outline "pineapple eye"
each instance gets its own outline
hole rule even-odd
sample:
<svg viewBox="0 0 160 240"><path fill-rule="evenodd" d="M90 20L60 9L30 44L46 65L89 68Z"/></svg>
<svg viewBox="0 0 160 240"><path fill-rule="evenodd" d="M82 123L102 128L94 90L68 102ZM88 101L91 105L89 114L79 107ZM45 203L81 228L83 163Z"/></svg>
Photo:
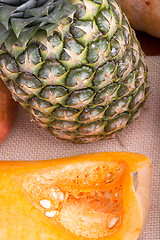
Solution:
<svg viewBox="0 0 160 240"><path fill-rule="evenodd" d="M66 101L67 106L72 106L74 108L80 109L85 106L85 105L91 101L94 95L94 93L93 89L90 88L79 90L72 92L67 101L67 103Z"/></svg>
<svg viewBox="0 0 160 240"><path fill-rule="evenodd" d="M104 119L109 120L110 120L115 117L119 114L120 114L126 111L127 112L129 108L129 104L130 104L132 98L131 96L129 97L124 97L116 101L108 108L106 110L105 114L106 118Z"/></svg>
<svg viewBox="0 0 160 240"><path fill-rule="evenodd" d="M103 134L103 130L105 126L102 121L97 121L95 122L84 124L80 127L79 126L79 131L81 134L90 135L97 135L95 134L99 133Z"/></svg>
<svg viewBox="0 0 160 240"><path fill-rule="evenodd" d="M63 103L68 95L68 90L65 88L61 86L57 86L59 85L55 86L47 86L44 88L40 94L40 97L45 100L52 104L53 105L55 105L59 103L59 104L63 104Z"/></svg>
<svg viewBox="0 0 160 240"><path fill-rule="evenodd" d="M13 58L9 55L5 53L1 55L0 56L0 65L2 73L4 73L4 75L7 75L7 71L4 70L6 69L11 72L14 73L19 71L18 65L17 64L14 58ZM5 67L3 70L4 65Z"/></svg>
<svg viewBox="0 0 160 240"><path fill-rule="evenodd" d="M122 21L122 30L125 41L127 46L128 46L131 41L131 37L129 33L130 29L130 28L127 21Z"/></svg>
<svg viewBox="0 0 160 240"><path fill-rule="evenodd" d="M125 113L118 115L118 116L109 122L108 123L105 128L105 130L107 134L111 134L117 131L118 131L126 126L131 116L131 115L127 113Z"/></svg>
<svg viewBox="0 0 160 240"><path fill-rule="evenodd" d="M106 106L116 98L117 92L119 88L118 84L117 83L113 83L108 86L103 88L104 89L99 90L97 94L95 95L94 100L95 104L97 104L106 105Z"/></svg>
<svg viewBox="0 0 160 240"><path fill-rule="evenodd" d="M108 61L108 62L101 67L100 66L95 74L95 76L93 80L93 84L96 86L102 84L100 83L105 82L105 85L109 85L110 84L114 81L116 80L116 76L114 72L115 70L115 63L111 62Z"/></svg>
<svg viewBox="0 0 160 240"><path fill-rule="evenodd" d="M77 39L82 37L86 34L85 33L82 29L78 28L76 24L72 24L70 30L75 39Z"/></svg>
<svg viewBox="0 0 160 240"><path fill-rule="evenodd" d="M48 86L44 88L40 95L41 95L42 98L47 99L48 99L52 96L54 98L59 98L64 96L68 93L67 89L61 86Z"/></svg>
<svg viewBox="0 0 160 240"><path fill-rule="evenodd" d="M55 47L59 45L62 41L61 38L58 33L55 32L52 36L48 37L48 41L50 42L53 47Z"/></svg>
<svg viewBox="0 0 160 240"><path fill-rule="evenodd" d="M28 103L32 108L37 110L45 114L49 114L53 111L53 107L49 102L42 100L38 99L40 98L34 97L30 99L29 98Z"/></svg>
<svg viewBox="0 0 160 240"><path fill-rule="evenodd" d="M143 101L145 97L145 93L144 90L145 84L143 84L133 96L133 98L130 104L130 106L131 110L135 110L134 109L138 108L139 105L142 104Z"/></svg>
<svg viewBox="0 0 160 240"><path fill-rule="evenodd" d="M59 119L63 120L72 121L77 120L79 113L79 111L75 109L70 108L66 107L68 108L62 107L58 107L60 108L56 108L52 114L52 117L55 119Z"/></svg>
<svg viewBox="0 0 160 240"><path fill-rule="evenodd" d="M108 56L108 51L107 53L108 47L108 42L106 38L102 39L101 39L91 43L88 48L88 52L87 59L89 63L94 63L99 60L100 61L104 58Z"/></svg>
<svg viewBox="0 0 160 240"><path fill-rule="evenodd" d="M132 55L130 50L127 50L121 59L118 64L117 71L117 77L120 78L123 76L124 79L130 72L131 74L132 68Z"/></svg>
<svg viewBox="0 0 160 240"><path fill-rule="evenodd" d="M55 130L66 131L70 132L74 132L79 126L79 124L75 122L67 121L62 121L54 120L50 126Z"/></svg>
<svg viewBox="0 0 160 240"><path fill-rule="evenodd" d="M79 119L82 123L86 123L95 121L101 119L101 118L103 115L105 110L104 107L100 106L93 108L88 108L84 109L80 116L79 115Z"/></svg>
<svg viewBox="0 0 160 240"><path fill-rule="evenodd" d="M27 86L29 88L38 89L36 88L41 88L42 86L42 84L39 79L34 76L35 75L29 74L24 73L22 74L21 74L17 80L17 82L20 86L24 87L22 86Z"/></svg>
<svg viewBox="0 0 160 240"><path fill-rule="evenodd" d="M80 67L82 68L78 68L71 70L70 71L67 76L67 79L66 77L65 82L66 86L71 87L79 84L80 85L86 84L84 83L87 82L87 81L91 76L93 74L93 70L89 67L85 66Z"/></svg>
<svg viewBox="0 0 160 240"><path fill-rule="evenodd" d="M18 56L17 61L21 64L26 64L26 66L28 62L35 65L43 61L42 60L39 49L39 47L37 44L33 44L33 43L29 45L26 51L23 52Z"/></svg>
<svg viewBox="0 0 160 240"><path fill-rule="evenodd" d="M119 89L118 91L118 95L119 97L126 96L128 93L128 89L126 85L122 84Z"/></svg>
<svg viewBox="0 0 160 240"><path fill-rule="evenodd" d="M111 17L111 15L109 11L107 10L102 10L99 14L96 20L97 24L98 27L100 31L104 34L106 34L108 32L110 27L110 22L109 24Z"/></svg>
<svg viewBox="0 0 160 240"><path fill-rule="evenodd" d="M74 14L74 17L78 19L82 18L85 14L86 10L85 6L81 4L76 4L75 6L77 10L76 11Z"/></svg>
<svg viewBox="0 0 160 240"><path fill-rule="evenodd" d="M50 81L51 78L55 78L55 77L63 75L65 73L65 69L63 65L62 65L57 61L46 61L42 66L38 74L39 77L43 79L47 79L48 76Z"/></svg>
<svg viewBox="0 0 160 240"><path fill-rule="evenodd" d="M135 84L136 78L135 80L136 75L135 77L136 73L135 72L131 72L124 80L120 80L121 85L120 86L119 90L118 91L118 96L120 97L128 95L130 93L135 90Z"/></svg>
<svg viewBox="0 0 160 240"><path fill-rule="evenodd" d="M75 54L80 54L84 49L84 47L73 39L74 38L67 38L65 39L64 48L68 50L69 50L69 51L74 53Z"/></svg>

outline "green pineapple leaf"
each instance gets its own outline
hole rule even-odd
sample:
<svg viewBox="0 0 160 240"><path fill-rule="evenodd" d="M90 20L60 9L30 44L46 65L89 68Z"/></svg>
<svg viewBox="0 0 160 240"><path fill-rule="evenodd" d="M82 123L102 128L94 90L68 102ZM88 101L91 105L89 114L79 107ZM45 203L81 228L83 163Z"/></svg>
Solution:
<svg viewBox="0 0 160 240"><path fill-rule="evenodd" d="M18 39L19 39L23 46L25 46L34 35L37 31L39 28L39 24L36 25L27 29L24 29L20 34Z"/></svg>
<svg viewBox="0 0 160 240"><path fill-rule="evenodd" d="M30 23L34 21L36 19L34 18L30 18L24 21L23 19L13 19L15 18L11 19L11 22L12 28L14 32L17 37L18 38L20 34L25 27L26 26Z"/></svg>
<svg viewBox="0 0 160 240"><path fill-rule="evenodd" d="M13 31L18 40L25 46L36 33L37 31L42 29L46 31L47 35L54 31L55 28L59 25L63 18L70 15L75 9L74 5L70 1L66 0L37 0L39 1L31 0L22 0L24 1L18 0L0 0L0 21L1 27L0 25L1 32L0 41L0 45L4 42L9 42L4 40L7 38L11 31ZM15 36L14 39L15 41Z"/></svg>
<svg viewBox="0 0 160 240"><path fill-rule="evenodd" d="M7 31L9 26L9 21L10 17L15 10L15 8L10 6L8 6L6 7L0 4L0 21L4 26L6 29Z"/></svg>
<svg viewBox="0 0 160 240"><path fill-rule="evenodd" d="M14 45L17 40L17 38L15 34L11 29L9 32L8 30L8 34L5 40L4 39L5 44L7 47L8 51L10 51L11 50L13 45Z"/></svg>
<svg viewBox="0 0 160 240"><path fill-rule="evenodd" d="M0 23L0 33L1 31L0 38L0 46L2 44L9 34L9 31L7 30L6 29L2 23Z"/></svg>

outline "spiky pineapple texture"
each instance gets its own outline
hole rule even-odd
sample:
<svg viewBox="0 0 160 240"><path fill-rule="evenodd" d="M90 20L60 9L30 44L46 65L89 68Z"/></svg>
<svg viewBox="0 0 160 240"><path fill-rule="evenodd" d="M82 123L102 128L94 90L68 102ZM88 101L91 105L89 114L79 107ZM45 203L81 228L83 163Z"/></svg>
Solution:
<svg viewBox="0 0 160 240"><path fill-rule="evenodd" d="M0 0L0 33L1 31L0 40L0 45L5 41L10 47L19 39L22 45L26 45L31 38L35 35L38 30L42 30L46 31L47 35L50 35L53 31L55 27L59 25L61 20L66 17L74 11L74 6L67 0Z"/></svg>
<svg viewBox="0 0 160 240"><path fill-rule="evenodd" d="M12 93L13 97L23 105L32 115L34 119L38 122L52 134L60 138L82 143L96 141L110 136L126 127L129 122L138 111L146 99L148 90L146 78L147 70L144 61L144 57L134 32L131 28L128 21L115 0L88 0L78 1L74 0L74 5L76 9L74 13L63 19L60 25L52 30L49 36L44 30L40 29L26 45L18 40L10 49L6 43L2 45L0 53L0 62L1 76L4 81Z"/></svg>

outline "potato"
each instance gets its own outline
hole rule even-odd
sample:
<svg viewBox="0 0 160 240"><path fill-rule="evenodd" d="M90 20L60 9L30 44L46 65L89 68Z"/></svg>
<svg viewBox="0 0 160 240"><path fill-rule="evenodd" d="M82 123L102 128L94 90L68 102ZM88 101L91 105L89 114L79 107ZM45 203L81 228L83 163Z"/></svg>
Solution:
<svg viewBox="0 0 160 240"><path fill-rule="evenodd" d="M0 80L0 143L2 143L7 137L10 132L12 127L14 123L14 121L17 111L17 104L13 99L9 91L1 79Z"/></svg>

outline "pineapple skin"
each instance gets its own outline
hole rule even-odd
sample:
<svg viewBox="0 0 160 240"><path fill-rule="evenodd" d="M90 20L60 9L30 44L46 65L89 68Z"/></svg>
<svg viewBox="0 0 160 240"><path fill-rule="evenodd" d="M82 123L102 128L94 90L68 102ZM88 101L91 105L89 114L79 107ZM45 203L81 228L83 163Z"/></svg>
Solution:
<svg viewBox="0 0 160 240"><path fill-rule="evenodd" d="M146 99L148 91L147 80L147 69L144 62L144 56L134 32L131 28L129 23L116 1L112 0L96 0L92 1L85 0L75 2L76 10L73 14L63 20L61 24L47 37L41 29L35 36L26 46L22 46L18 41L9 49L3 44L0 51L0 76L6 84L15 100L19 102L26 109L32 114L33 119L46 129L53 135L59 138L69 140L78 143L84 143L91 142L110 137L127 126L134 116L139 110Z"/></svg>

